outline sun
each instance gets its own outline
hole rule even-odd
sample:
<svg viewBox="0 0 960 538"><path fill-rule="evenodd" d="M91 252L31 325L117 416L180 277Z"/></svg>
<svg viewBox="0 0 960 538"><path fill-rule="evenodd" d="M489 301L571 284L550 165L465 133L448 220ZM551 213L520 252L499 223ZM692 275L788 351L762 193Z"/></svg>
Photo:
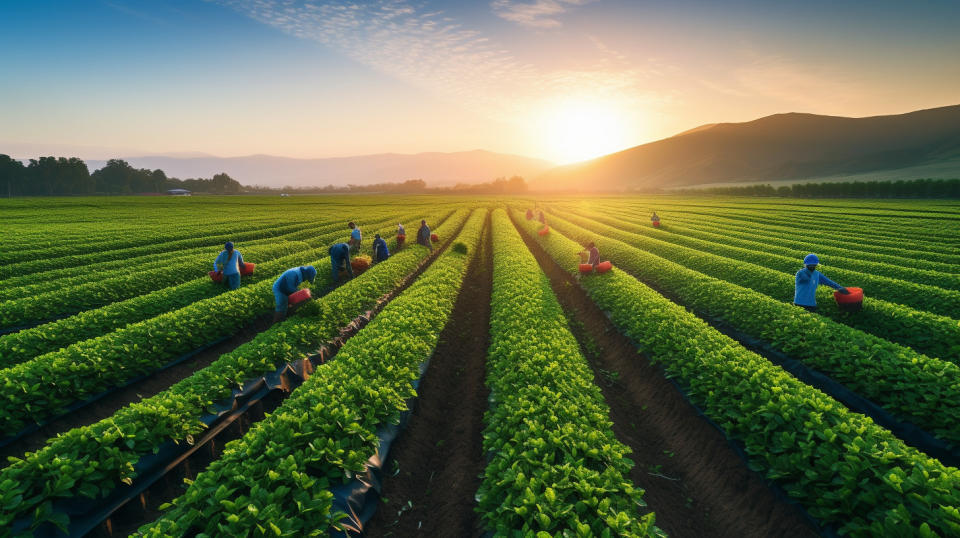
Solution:
<svg viewBox="0 0 960 538"><path fill-rule="evenodd" d="M631 140L632 130L628 124L628 118L624 111L612 103L596 102L585 99L564 99L544 107L538 126L538 135L543 152L560 165L590 159L630 147L637 144L636 140Z"/></svg>

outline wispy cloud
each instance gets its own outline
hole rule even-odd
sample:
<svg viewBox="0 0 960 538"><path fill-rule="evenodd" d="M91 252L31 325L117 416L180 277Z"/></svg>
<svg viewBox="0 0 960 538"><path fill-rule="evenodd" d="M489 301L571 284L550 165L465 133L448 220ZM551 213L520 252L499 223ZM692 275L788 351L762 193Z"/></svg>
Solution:
<svg viewBox="0 0 960 538"><path fill-rule="evenodd" d="M322 43L365 65L433 92L448 96L465 105L502 119L511 117L547 97L574 93L595 95L599 98L615 94L648 100L642 85L647 74L640 68L628 65L623 56L608 49L601 50L603 58L594 64L575 69L547 70L520 60L480 32L465 26L441 12L426 10L405 0L377 0L370 2L341 3L334 0L219 0L224 4L254 19L296 36ZM564 2L571 5L585 0Z"/></svg>
<svg viewBox="0 0 960 538"><path fill-rule="evenodd" d="M529 27L546 29L562 27L562 22L557 17L567 12L570 6L581 5L588 3L594 0L535 0L531 2L517 2L513 0L494 0L491 4L494 14L505 20Z"/></svg>

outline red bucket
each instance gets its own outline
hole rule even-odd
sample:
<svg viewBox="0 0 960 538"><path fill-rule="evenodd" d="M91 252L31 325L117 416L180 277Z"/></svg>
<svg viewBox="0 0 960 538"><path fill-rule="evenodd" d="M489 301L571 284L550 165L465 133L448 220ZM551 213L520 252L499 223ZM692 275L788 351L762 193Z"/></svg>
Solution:
<svg viewBox="0 0 960 538"><path fill-rule="evenodd" d="M434 234L431 234L431 241L435 243L439 241L439 237L436 233L432 233Z"/></svg>
<svg viewBox="0 0 960 538"><path fill-rule="evenodd" d="M844 295L838 291L834 291L834 298L840 309L847 312L855 312L861 310L864 296L862 288L856 287L847 287L848 294Z"/></svg>
<svg viewBox="0 0 960 538"><path fill-rule="evenodd" d="M660 221L653 221L652 223L654 228L660 228Z"/></svg>
<svg viewBox="0 0 960 538"><path fill-rule="evenodd" d="M609 261L603 261L597 265L597 272L600 273L605 273L612 269L612 263Z"/></svg>
<svg viewBox="0 0 960 538"><path fill-rule="evenodd" d="M217 283L221 283L222 281L222 273L215 271L209 271L208 274L213 282Z"/></svg>
<svg viewBox="0 0 960 538"><path fill-rule="evenodd" d="M591 264L585 264L581 263L580 265L579 263L579 269L580 273L591 273L593 270L593 265Z"/></svg>
<svg viewBox="0 0 960 538"><path fill-rule="evenodd" d="M246 262L240 269L241 276L249 276L253 275L256 265L255 263Z"/></svg>
<svg viewBox="0 0 960 538"><path fill-rule="evenodd" d="M311 298L311 293L309 288L301 289L294 293L289 295L288 298L289 305L295 305L308 300Z"/></svg>
<svg viewBox="0 0 960 538"><path fill-rule="evenodd" d="M538 231L538 235L542 236L546 236L549 232L549 227L545 226L543 226L545 227Z"/></svg>

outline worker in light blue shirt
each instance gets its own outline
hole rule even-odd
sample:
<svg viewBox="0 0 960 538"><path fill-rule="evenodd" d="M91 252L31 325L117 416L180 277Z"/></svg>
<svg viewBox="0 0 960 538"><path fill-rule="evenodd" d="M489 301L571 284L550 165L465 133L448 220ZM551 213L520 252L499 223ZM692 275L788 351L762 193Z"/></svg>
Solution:
<svg viewBox="0 0 960 538"><path fill-rule="evenodd" d="M218 265L223 265L222 273L223 281L231 290L236 289L240 286L240 269L244 264L242 256L240 252L234 249L233 243L228 241L225 244L224 250L218 255L214 261L214 271L220 272Z"/></svg>
<svg viewBox="0 0 960 538"><path fill-rule="evenodd" d="M288 306L288 296L296 292L299 286L305 281L314 282L317 272L311 264L307 266L300 266L286 270L273 284L273 290L276 306L274 316L274 322L279 321L286 314Z"/></svg>
<svg viewBox="0 0 960 538"><path fill-rule="evenodd" d="M345 243L337 243L330 247L329 252L332 270L332 281L335 285L339 280L339 270L345 266L347 272L351 279L353 276L352 267L350 263L350 253L349 246Z"/></svg>
<svg viewBox="0 0 960 538"><path fill-rule="evenodd" d="M815 294L819 285L823 284L831 287L846 295L850 292L844 287L834 282L817 270L819 263L818 257L814 254L809 254L802 260L805 267L799 270L796 274L794 305L801 307L814 313L817 309Z"/></svg>
<svg viewBox="0 0 960 538"><path fill-rule="evenodd" d="M362 239L362 235L361 231L354 222L350 221L348 225L351 230L349 242L348 241L349 248L352 253L359 253L361 243Z"/></svg>

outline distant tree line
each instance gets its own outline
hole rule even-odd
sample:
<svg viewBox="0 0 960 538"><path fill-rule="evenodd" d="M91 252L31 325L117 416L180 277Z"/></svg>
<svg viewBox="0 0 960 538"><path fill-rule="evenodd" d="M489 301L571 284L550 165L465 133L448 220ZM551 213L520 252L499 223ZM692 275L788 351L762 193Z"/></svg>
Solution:
<svg viewBox="0 0 960 538"><path fill-rule="evenodd" d="M391 182L363 185L350 184L343 186L328 185L321 187L294 187L290 186L279 188L261 186L245 187L243 192L271 194L275 193L316 194L345 193L357 194L364 193L413 194L519 194L527 192L528 187L524 179L518 175L508 178L503 177L497 178L491 182L476 184L458 184L452 187L428 187L426 182L421 179L413 179L400 182Z"/></svg>
<svg viewBox="0 0 960 538"><path fill-rule="evenodd" d="M810 198L948 198L960 198L960 179L916 179L914 180L882 181L830 182L795 184L788 186L773 187L769 184L693 189L679 189L681 194L705 194L747 196L787 197Z"/></svg>
<svg viewBox="0 0 960 538"><path fill-rule="evenodd" d="M118 159L109 160L105 166L91 174L83 160L75 157L42 157L31 159L26 166L18 160L0 153L0 196L35 196L155 193L177 188L181 188L200 193L233 194L244 191L241 184L224 173L218 174L209 179L180 179L167 176L162 170L136 169L125 161Z"/></svg>

